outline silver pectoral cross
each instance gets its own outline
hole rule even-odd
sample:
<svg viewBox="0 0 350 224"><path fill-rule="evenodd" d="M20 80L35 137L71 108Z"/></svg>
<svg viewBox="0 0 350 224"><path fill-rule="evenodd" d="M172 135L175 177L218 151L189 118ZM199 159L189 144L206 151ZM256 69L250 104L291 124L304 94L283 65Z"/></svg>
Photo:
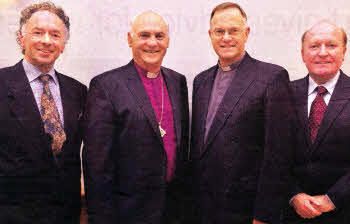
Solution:
<svg viewBox="0 0 350 224"><path fill-rule="evenodd" d="M159 123L159 128L162 139L165 134L166 136L166 131L162 128L160 124Z"/></svg>

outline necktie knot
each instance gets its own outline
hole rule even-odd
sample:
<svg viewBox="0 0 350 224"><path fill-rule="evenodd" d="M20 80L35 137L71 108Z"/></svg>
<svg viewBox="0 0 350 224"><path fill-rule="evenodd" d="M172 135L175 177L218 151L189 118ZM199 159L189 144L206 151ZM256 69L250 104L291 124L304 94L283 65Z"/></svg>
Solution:
<svg viewBox="0 0 350 224"><path fill-rule="evenodd" d="M45 84L49 81L49 75L47 74L41 74L43 75L39 75L41 76L39 77L41 81Z"/></svg>
<svg viewBox="0 0 350 224"><path fill-rule="evenodd" d="M326 92L327 94L327 89L323 86L319 86L317 87L316 87L318 95L319 95L323 96Z"/></svg>

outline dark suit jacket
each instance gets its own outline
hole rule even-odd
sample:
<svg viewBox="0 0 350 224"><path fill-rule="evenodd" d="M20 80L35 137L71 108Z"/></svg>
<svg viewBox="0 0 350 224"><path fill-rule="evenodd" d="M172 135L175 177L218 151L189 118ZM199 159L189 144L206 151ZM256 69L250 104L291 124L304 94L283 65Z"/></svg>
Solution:
<svg viewBox="0 0 350 224"><path fill-rule="evenodd" d="M309 136L307 104L308 106L308 84L309 76L299 80L293 81L292 85L296 103L297 117L297 130L295 152L295 162L293 170L293 174L296 178L296 182L289 198L299 193L303 192L310 195L322 195L327 194L335 205L337 209L329 215L321 215L314 223L350 223L350 139L350 78L341 71L339 78L326 110L314 144L311 143ZM295 216L296 223L300 222L301 218L297 219L295 211L284 214L288 216Z"/></svg>
<svg viewBox="0 0 350 224"><path fill-rule="evenodd" d="M23 68L22 60L14 66L0 69L0 116L1 120L0 131L0 223L79 223L80 205L80 149L82 138L79 119L83 111L83 107L87 90L85 86L73 79L56 72L60 85L60 90L64 113L64 127L67 138L56 161L52 153L50 140L44 129L41 117L31 88Z"/></svg>
<svg viewBox="0 0 350 224"><path fill-rule="evenodd" d="M290 102L288 98L288 87L289 79L287 71L279 66L258 61L246 54L237 71L218 109L208 134L206 143L204 140L205 126L209 101L218 66L214 66L199 74L194 80L193 89L191 156L194 167L193 177L196 181L194 192L197 203L196 207L200 208L199 215L202 223L247 223L253 220L254 207L260 170L264 153L272 149L282 150L288 143L288 135L284 132L287 128L283 122L290 114ZM260 216L265 214L256 214Z"/></svg>
<svg viewBox="0 0 350 224"><path fill-rule="evenodd" d="M129 64L102 74L96 77L91 81L87 102L84 140L83 159L86 193L88 209L89 223L93 224L98 223L118 223L122 224L145 223L159 224L165 211L167 185L166 176L166 168L167 164L165 151L155 115L149 98L132 60ZM181 182L183 163L187 155L188 137L188 99L186 79L183 75L163 67L161 69L169 95L172 107L177 144L176 176L174 182Z"/></svg>

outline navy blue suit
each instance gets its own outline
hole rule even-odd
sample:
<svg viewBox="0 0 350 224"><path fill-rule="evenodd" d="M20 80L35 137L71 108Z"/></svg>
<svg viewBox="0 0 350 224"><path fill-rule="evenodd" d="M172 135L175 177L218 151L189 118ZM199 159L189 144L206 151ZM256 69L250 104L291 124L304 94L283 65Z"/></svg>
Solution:
<svg viewBox="0 0 350 224"><path fill-rule="evenodd" d="M180 193L183 186L183 174L184 162L188 152L188 99L186 79L183 75L162 66L161 70L168 92L172 108L176 138L176 168L175 177L170 187L166 180L167 162L165 150L155 114L149 98L132 60L130 63L122 67L109 71L97 76L91 81L88 95L84 126L85 132L84 137L83 162L88 210L89 223L93 224L102 223L106 224L113 223L125 224L148 223L156 224L165 223L164 217L168 211L166 207L169 203L169 194L178 201L178 207L173 207L170 211L175 213L181 208Z"/></svg>
<svg viewBox="0 0 350 224"><path fill-rule="evenodd" d="M292 82L292 86L296 105L295 105L297 117L296 124L296 133L294 162L292 174L296 180L290 193L289 198L299 193L305 193L311 195L322 195L327 194L336 207L336 210L323 214L316 219L304 220L298 216L291 206L286 206L284 217L287 223L331 223L344 224L350 222L350 133L350 78L340 71L340 75L326 110L314 144L310 142L308 123L308 85L309 76Z"/></svg>
<svg viewBox="0 0 350 224"><path fill-rule="evenodd" d="M252 58L246 54L239 67L219 106L212 124L209 130L206 142L204 142L205 126L210 97L218 66L214 66L196 76L193 86L191 157L193 162L193 170L195 207L199 209L196 214L199 218L198 222L211 224L218 223L222 224L229 223L251 223L255 215L261 221L270 218L264 198L259 199L261 203L256 207L255 203L257 195L260 172L263 162L264 153L269 153L273 150L283 150L288 147L289 135L288 122L282 122L288 119L291 113L288 71L279 66L262 62Z"/></svg>
<svg viewBox="0 0 350 224"><path fill-rule="evenodd" d="M79 223L80 207L80 178L81 174L80 157L80 150L82 139L81 124L80 120L84 107L87 88L76 80L56 72L59 83L64 115L64 128L67 138L63 145L61 152L55 159L52 153L50 139L45 132L40 113L21 61L14 66L0 69L0 117L1 121L0 130L0 223L35 223L46 224Z"/></svg>

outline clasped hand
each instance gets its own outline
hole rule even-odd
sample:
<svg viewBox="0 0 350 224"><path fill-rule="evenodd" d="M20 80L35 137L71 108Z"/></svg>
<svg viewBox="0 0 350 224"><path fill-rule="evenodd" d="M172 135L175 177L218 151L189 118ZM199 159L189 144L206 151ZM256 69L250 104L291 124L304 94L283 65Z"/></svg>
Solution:
<svg viewBox="0 0 350 224"><path fill-rule="evenodd" d="M314 218L322 214L322 213L331 211L335 209L334 205L333 204L326 195L322 195L312 196L304 193L300 193L294 197L291 203L293 206L296 212L303 218L307 218L309 219Z"/></svg>

